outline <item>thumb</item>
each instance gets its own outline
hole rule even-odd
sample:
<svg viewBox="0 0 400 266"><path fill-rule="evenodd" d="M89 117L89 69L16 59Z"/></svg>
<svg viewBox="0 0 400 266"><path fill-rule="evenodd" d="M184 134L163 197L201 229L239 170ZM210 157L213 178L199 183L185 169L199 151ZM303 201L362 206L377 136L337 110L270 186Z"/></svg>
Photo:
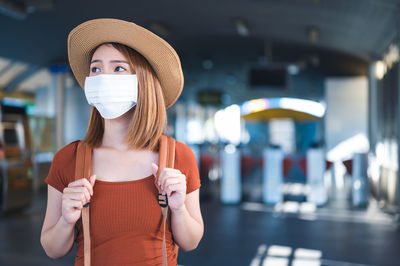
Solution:
<svg viewBox="0 0 400 266"><path fill-rule="evenodd" d="M152 171L154 176L156 176L158 171L158 165L154 163L152 163Z"/></svg>
<svg viewBox="0 0 400 266"><path fill-rule="evenodd" d="M95 174L90 177L90 182L93 187L96 179L96 175Z"/></svg>

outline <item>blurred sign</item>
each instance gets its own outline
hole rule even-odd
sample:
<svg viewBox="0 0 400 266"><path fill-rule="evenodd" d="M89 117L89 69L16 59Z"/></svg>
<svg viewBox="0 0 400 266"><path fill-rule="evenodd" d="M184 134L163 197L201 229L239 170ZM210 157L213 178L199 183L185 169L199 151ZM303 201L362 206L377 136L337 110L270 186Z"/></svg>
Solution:
<svg viewBox="0 0 400 266"><path fill-rule="evenodd" d="M220 91L212 91L208 90L210 91L200 91L198 94L198 100L199 104L204 105L213 105L218 106L222 104L222 99L223 93Z"/></svg>

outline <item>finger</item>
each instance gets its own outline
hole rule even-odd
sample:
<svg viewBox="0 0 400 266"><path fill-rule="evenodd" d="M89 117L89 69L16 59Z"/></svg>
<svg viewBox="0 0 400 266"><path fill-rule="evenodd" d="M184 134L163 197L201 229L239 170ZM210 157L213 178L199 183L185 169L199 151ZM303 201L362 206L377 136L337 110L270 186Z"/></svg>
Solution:
<svg viewBox="0 0 400 266"><path fill-rule="evenodd" d="M160 170L160 172L158 174L158 186L161 186L162 183L165 175L165 171Z"/></svg>
<svg viewBox="0 0 400 266"><path fill-rule="evenodd" d="M159 172L159 168L157 164L153 163L152 164L152 172L155 177L156 177L158 185L159 187L161 184L162 176L164 172L161 170L160 174Z"/></svg>
<svg viewBox="0 0 400 266"><path fill-rule="evenodd" d="M67 208L68 209L77 209L81 210L82 209L84 204L80 201L76 200L68 199L66 200L65 201L65 205Z"/></svg>
<svg viewBox="0 0 400 266"><path fill-rule="evenodd" d="M88 200L85 195L86 194L79 192L81 193L69 193L66 195L66 199L74 200L76 201L80 201L84 204L90 200L90 197Z"/></svg>
<svg viewBox="0 0 400 266"><path fill-rule="evenodd" d="M169 184L180 182L186 182L186 176L182 174L171 173L171 174L166 176L161 182L161 187L162 189Z"/></svg>
<svg viewBox="0 0 400 266"><path fill-rule="evenodd" d="M180 173L180 171L175 169L170 168L166 168L160 169L159 168L155 163L152 163L152 170L153 174L157 177L157 173L158 175L158 185L160 186L165 178L166 173L167 174L174 173Z"/></svg>
<svg viewBox="0 0 400 266"><path fill-rule="evenodd" d="M87 188L85 187L72 187L70 188L68 187L63 190L63 194L76 193L84 193L87 200L90 201L91 196Z"/></svg>
<svg viewBox="0 0 400 266"><path fill-rule="evenodd" d="M177 184L172 184L166 187L165 192L168 195L166 196L171 196L172 193L176 192L185 193L185 186L183 184L179 183Z"/></svg>
<svg viewBox="0 0 400 266"><path fill-rule="evenodd" d="M164 171L168 172L181 174L181 171L179 169L169 168L164 168Z"/></svg>
<svg viewBox="0 0 400 266"><path fill-rule="evenodd" d="M165 180L171 177L174 177L182 175L180 171L178 170L173 169L169 169L165 168L167 170L162 170L158 181L159 185L163 185L165 182Z"/></svg>
<svg viewBox="0 0 400 266"><path fill-rule="evenodd" d="M93 194L93 189L92 185L86 178L82 178L82 179L77 180L69 184L68 187L77 187L82 186L87 187L87 188L92 196Z"/></svg>
<svg viewBox="0 0 400 266"><path fill-rule="evenodd" d="M83 186L86 184L90 184L88 180L86 178L82 178L77 180L76 180L70 183L69 183L68 187L72 187Z"/></svg>
<svg viewBox="0 0 400 266"><path fill-rule="evenodd" d="M169 185L171 184L182 183L183 183L183 182L182 178L179 178L175 176L171 177L169 177L165 179L161 186L161 189L163 189Z"/></svg>
<svg viewBox="0 0 400 266"><path fill-rule="evenodd" d="M162 190L164 193L165 194L170 195L172 192L177 191L185 192L186 190L186 182L176 182L169 184L165 186Z"/></svg>
<svg viewBox="0 0 400 266"><path fill-rule="evenodd" d="M93 187L95 183L97 177L95 174L91 176L89 180L90 180L90 183L92 186Z"/></svg>
<svg viewBox="0 0 400 266"><path fill-rule="evenodd" d="M160 170L159 177L158 176L159 185L162 184L162 183L164 179L166 174L181 174L181 171L177 169L169 168L165 168L161 169L157 169Z"/></svg>

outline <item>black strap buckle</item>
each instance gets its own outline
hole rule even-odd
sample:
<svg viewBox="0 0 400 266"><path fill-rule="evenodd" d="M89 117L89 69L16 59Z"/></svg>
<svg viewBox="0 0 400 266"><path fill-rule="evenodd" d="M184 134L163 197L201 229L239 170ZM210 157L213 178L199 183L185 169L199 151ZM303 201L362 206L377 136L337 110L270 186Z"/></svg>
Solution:
<svg viewBox="0 0 400 266"><path fill-rule="evenodd" d="M168 206L168 199L167 195L164 195L160 193L158 195L158 202L160 206L164 208Z"/></svg>

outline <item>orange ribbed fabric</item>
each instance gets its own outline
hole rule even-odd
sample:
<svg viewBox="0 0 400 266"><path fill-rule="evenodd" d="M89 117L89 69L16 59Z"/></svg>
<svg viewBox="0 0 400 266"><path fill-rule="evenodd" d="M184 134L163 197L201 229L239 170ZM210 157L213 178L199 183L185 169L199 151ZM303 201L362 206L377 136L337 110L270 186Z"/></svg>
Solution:
<svg viewBox="0 0 400 266"><path fill-rule="evenodd" d="M90 225L92 265L162 265L162 213L156 197L158 192L154 184L154 175L133 181L117 182L96 181L90 207ZM73 142L57 152L53 160L49 174L45 180L47 184L52 186L61 192L74 178L76 149L78 142ZM196 160L191 150L185 145L176 141L175 167L187 176L187 194L201 187ZM177 265L177 255L174 250L171 232L167 226L166 241L169 266ZM83 265L83 233L81 229L76 239L77 251L75 265Z"/></svg>

